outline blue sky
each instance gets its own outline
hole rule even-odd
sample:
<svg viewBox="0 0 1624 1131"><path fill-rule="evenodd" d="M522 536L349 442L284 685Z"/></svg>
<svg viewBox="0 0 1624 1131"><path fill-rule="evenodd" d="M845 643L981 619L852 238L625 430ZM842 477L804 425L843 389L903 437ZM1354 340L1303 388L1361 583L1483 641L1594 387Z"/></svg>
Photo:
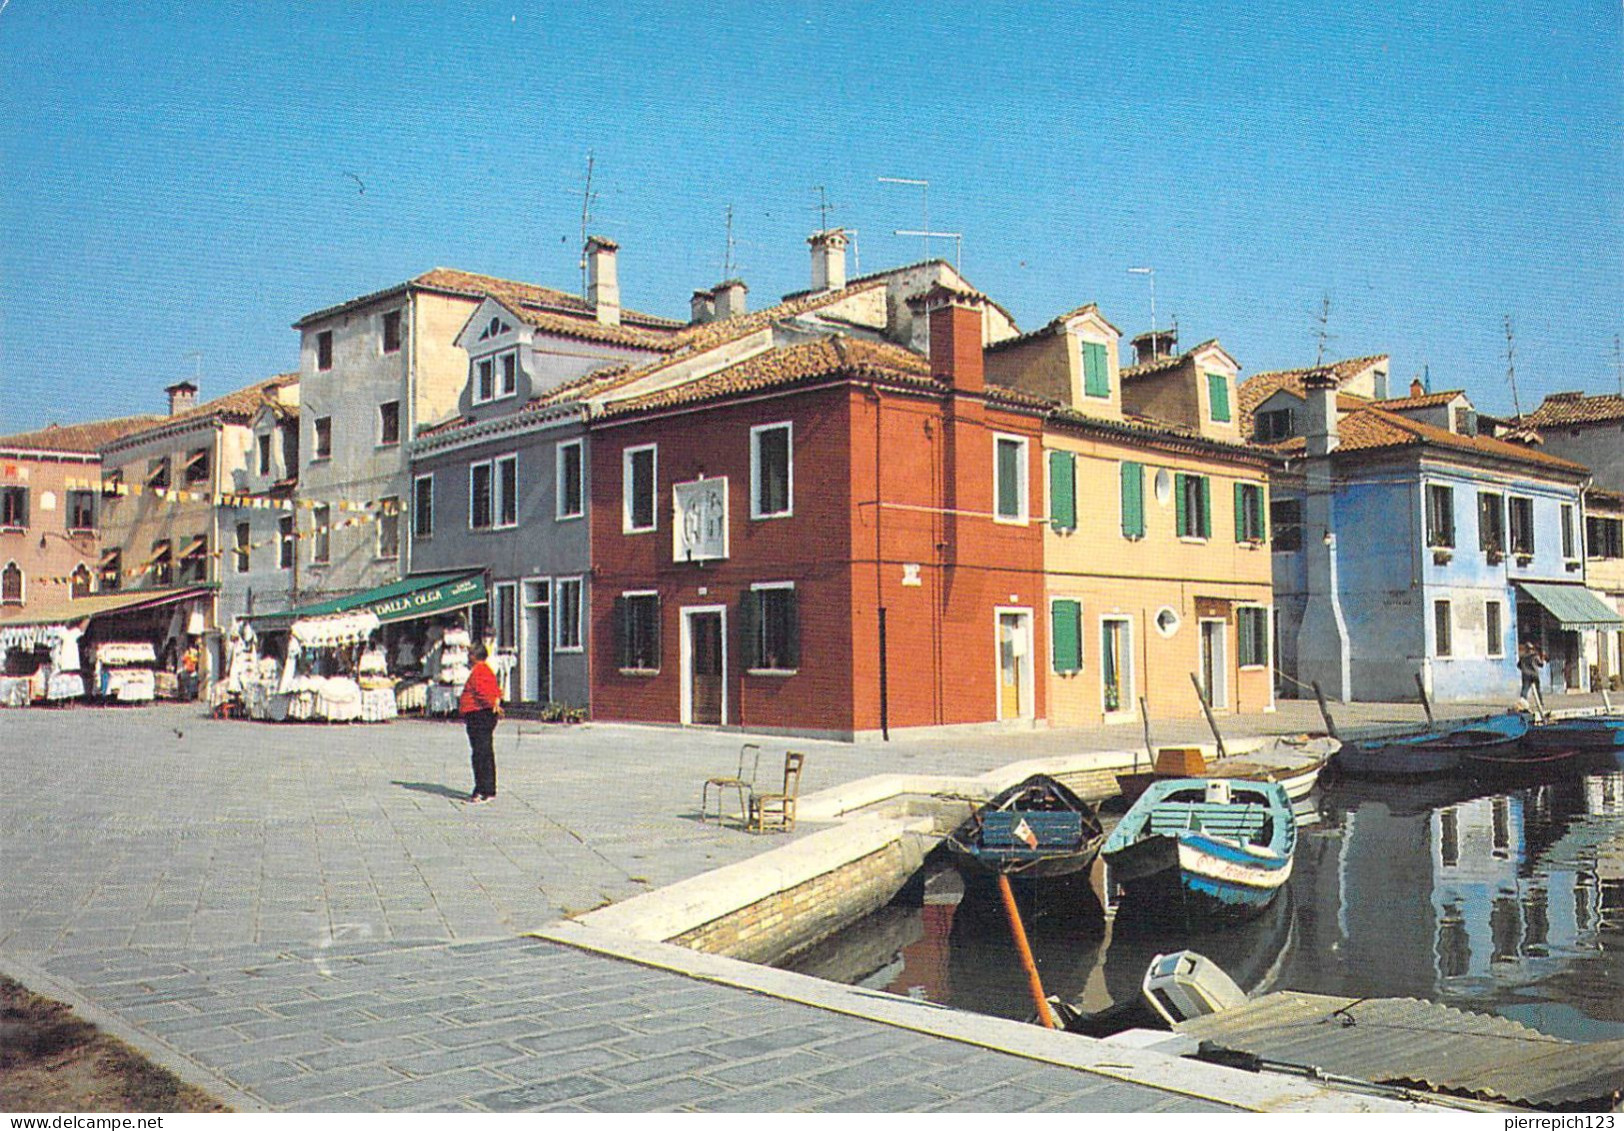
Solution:
<svg viewBox="0 0 1624 1131"><path fill-rule="evenodd" d="M1503 316L1512 314L1523 407L1551 389L1615 390L1613 339L1624 330L1624 49L1619 3L1270 3L645 5L69 4L8 0L0 23L0 430L162 408L162 385L200 370L206 397L297 366L297 317L442 264L574 289L584 160L596 153L595 229L620 240L623 300L640 309L685 318L689 293L722 277L725 209L734 206L737 264L757 307L808 284L807 234L817 226L815 186L826 186L837 222L856 228L864 272L919 258L920 242L890 233L920 226L919 191L877 182L879 176L928 178L931 226L964 233L963 271L1029 328L1089 300L1130 336L1149 327L1149 287L1127 267L1154 265L1160 321L1176 313L1185 346L1217 336L1248 373L1313 362L1315 312L1328 292L1333 356L1391 352L1396 385L1428 365L1433 388L1465 386L1488 411L1509 411Z"/></svg>

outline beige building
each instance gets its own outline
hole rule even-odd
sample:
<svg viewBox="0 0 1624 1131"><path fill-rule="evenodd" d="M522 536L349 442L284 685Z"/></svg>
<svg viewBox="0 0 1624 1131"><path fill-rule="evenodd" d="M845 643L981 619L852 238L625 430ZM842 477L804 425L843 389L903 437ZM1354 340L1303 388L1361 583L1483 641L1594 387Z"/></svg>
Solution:
<svg viewBox="0 0 1624 1131"><path fill-rule="evenodd" d="M1624 494L1592 487L1584 492L1584 543L1586 585L1612 610L1624 614ZM1582 634L1585 660L1592 668L1591 688L1624 691L1624 629L1613 630L1596 629Z"/></svg>

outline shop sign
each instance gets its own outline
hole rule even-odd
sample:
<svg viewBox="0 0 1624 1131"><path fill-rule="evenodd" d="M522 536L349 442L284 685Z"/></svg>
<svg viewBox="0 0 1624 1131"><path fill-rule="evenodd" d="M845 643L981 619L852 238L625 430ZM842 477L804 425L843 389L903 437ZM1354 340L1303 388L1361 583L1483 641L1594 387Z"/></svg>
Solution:
<svg viewBox="0 0 1624 1131"><path fill-rule="evenodd" d="M483 601L485 597L485 588L482 576L473 575L430 587L398 595L365 607L384 623L417 618L441 611L448 611Z"/></svg>
<svg viewBox="0 0 1624 1131"><path fill-rule="evenodd" d="M676 562L726 559L728 555L728 478L723 476L673 485L673 555Z"/></svg>

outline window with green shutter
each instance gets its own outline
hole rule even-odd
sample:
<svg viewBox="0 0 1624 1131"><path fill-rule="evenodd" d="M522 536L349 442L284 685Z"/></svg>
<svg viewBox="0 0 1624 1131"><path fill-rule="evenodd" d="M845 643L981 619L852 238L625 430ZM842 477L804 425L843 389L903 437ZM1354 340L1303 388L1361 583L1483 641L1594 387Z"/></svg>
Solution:
<svg viewBox="0 0 1624 1131"><path fill-rule="evenodd" d="M1084 372L1084 391L1086 395L1097 397L1109 397L1111 392L1108 358L1108 348L1105 344L1090 342L1081 342Z"/></svg>
<svg viewBox="0 0 1624 1131"><path fill-rule="evenodd" d="M1246 543L1260 543L1266 540L1266 532L1263 502L1263 490L1262 485L1238 482L1234 485L1235 505L1235 541Z"/></svg>
<svg viewBox="0 0 1624 1131"><path fill-rule="evenodd" d="M1269 662L1269 617L1267 608L1255 607L1242 607L1237 610L1237 625L1239 645L1239 665L1243 667L1250 666L1267 666Z"/></svg>
<svg viewBox="0 0 1624 1131"><path fill-rule="evenodd" d="M1069 452L1051 451L1049 455L1049 468L1050 514L1052 527L1057 531L1070 531L1076 529L1075 455Z"/></svg>
<svg viewBox="0 0 1624 1131"><path fill-rule="evenodd" d="M1082 669L1081 635L1081 601L1069 599L1056 599L1051 602L1051 634L1053 669L1056 673L1063 674L1075 673Z"/></svg>
<svg viewBox="0 0 1624 1131"><path fill-rule="evenodd" d="M1144 470L1141 464L1126 461L1121 464L1121 511L1122 531L1125 538L1138 539L1145 536L1145 523L1143 497L1144 489Z"/></svg>
<svg viewBox="0 0 1624 1131"><path fill-rule="evenodd" d="M1000 520L1026 522L1027 506L1026 475L1027 441L1016 437L998 436L995 440L995 517Z"/></svg>
<svg viewBox="0 0 1624 1131"><path fill-rule="evenodd" d="M1177 529L1179 537L1198 538L1209 538L1211 534L1210 480L1204 476L1176 473L1175 478L1175 496Z"/></svg>
<svg viewBox="0 0 1624 1131"><path fill-rule="evenodd" d="M1231 416L1228 380L1224 374L1208 373L1207 378L1209 390L1209 407L1211 419L1216 422L1230 422Z"/></svg>

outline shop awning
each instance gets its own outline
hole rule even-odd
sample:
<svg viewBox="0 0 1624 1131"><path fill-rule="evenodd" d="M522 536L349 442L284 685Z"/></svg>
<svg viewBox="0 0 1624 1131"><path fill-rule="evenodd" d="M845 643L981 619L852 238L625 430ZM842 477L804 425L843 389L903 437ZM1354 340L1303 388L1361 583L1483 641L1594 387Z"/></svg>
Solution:
<svg viewBox="0 0 1624 1131"><path fill-rule="evenodd" d="M380 623L387 624L450 612L486 601L486 590L482 573L465 571L412 577L373 589L295 609L249 617L248 621L258 633L287 630L295 621L342 613L365 612L375 615Z"/></svg>
<svg viewBox="0 0 1624 1131"><path fill-rule="evenodd" d="M1611 609L1594 593L1578 584L1517 582L1518 588L1545 609L1557 622L1562 630L1570 630L1624 628L1624 617Z"/></svg>
<svg viewBox="0 0 1624 1131"><path fill-rule="evenodd" d="M192 586L160 590L135 590L103 592L72 598L64 597L54 601L33 604L16 615L0 618L0 628L30 625L60 625L73 624L91 618L142 610L188 600L210 597L214 586Z"/></svg>

